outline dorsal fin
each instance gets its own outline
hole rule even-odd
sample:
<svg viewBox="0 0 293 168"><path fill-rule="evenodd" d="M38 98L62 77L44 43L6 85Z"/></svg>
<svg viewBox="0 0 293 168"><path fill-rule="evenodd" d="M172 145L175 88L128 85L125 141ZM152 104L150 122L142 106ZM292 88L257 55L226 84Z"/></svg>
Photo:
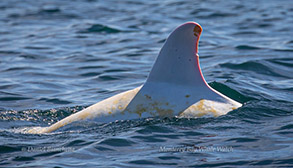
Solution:
<svg viewBox="0 0 293 168"><path fill-rule="evenodd" d="M147 82L165 82L183 85L196 85L200 83L203 84L204 80L202 79L197 55L198 51L198 43L202 29L200 25L191 21L180 26L173 31L170 35L166 41L159 54L148 77Z"/></svg>
<svg viewBox="0 0 293 168"><path fill-rule="evenodd" d="M128 112L133 112L140 113L144 117L148 117L149 114L167 116L177 115L181 112L188 108L188 107L202 99L211 100L226 103L239 103L232 100L211 88L206 82L202 74L199 63L198 48L198 43L202 29L200 25L194 22L188 22L176 28L170 35L166 41L159 54L146 82L141 89L132 100L127 107Z"/></svg>

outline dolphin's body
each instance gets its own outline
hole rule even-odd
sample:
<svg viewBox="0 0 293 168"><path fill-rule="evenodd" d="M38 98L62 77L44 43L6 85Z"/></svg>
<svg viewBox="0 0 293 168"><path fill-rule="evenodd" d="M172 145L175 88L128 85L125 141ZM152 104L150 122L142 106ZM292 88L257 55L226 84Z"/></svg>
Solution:
<svg viewBox="0 0 293 168"><path fill-rule="evenodd" d="M196 117L208 114L216 116L222 115L243 105L227 97L213 89L207 84L202 74L199 63L198 48L198 42L202 29L200 25L194 22L187 22L174 30L170 35L163 46L151 71L144 85L134 89L116 95L95 104L83 110L65 118L48 127L39 127L28 130L29 133L48 133L75 121L94 118L98 121L103 122L109 122L117 120L125 120L158 116L163 117L181 116L182 117Z"/></svg>

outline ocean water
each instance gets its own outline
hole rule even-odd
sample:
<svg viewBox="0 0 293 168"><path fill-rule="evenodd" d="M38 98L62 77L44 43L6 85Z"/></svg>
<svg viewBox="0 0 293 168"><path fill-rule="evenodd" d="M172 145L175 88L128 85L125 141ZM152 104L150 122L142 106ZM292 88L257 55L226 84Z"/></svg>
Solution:
<svg viewBox="0 0 293 168"><path fill-rule="evenodd" d="M124 1L112 0L107 1L91 0L44 0L40 1L26 0L1 0L0 6L0 167L176 167L293 167L293 11L293 2L289 0L276 1L272 0L232 0L220 1L214 0L200 1L165 0L161 1L133 0ZM164 119L151 118L139 120L121 121L110 123L99 123L92 121L82 121L70 124L50 134L24 134L21 130L27 127L50 125L103 99L143 84L159 51L168 35L174 28L187 21L196 21L204 28L200 41L199 52L202 70L206 79L213 88L244 104L241 108L219 117L207 117L191 119L180 119L176 118Z"/></svg>

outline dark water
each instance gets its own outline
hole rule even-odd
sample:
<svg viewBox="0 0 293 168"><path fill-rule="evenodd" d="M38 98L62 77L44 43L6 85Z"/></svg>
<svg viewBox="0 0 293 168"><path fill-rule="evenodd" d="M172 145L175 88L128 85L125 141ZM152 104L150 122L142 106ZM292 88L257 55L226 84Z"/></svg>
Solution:
<svg viewBox="0 0 293 168"><path fill-rule="evenodd" d="M115 167L277 167L293 167L293 4L292 0L226 1L133 1L103 1L87 0L64 1L2 0L0 4L0 156L0 167L94 167L98 166ZM216 89L243 103L243 107L217 118L179 119L146 119L103 124L90 121L78 122L67 126L53 133L41 135L22 134L20 129L32 126L46 126L55 122L105 98L140 85L144 82L158 53L169 33L177 26L187 21L195 21L201 24L204 30L200 42L200 61L205 78Z"/></svg>

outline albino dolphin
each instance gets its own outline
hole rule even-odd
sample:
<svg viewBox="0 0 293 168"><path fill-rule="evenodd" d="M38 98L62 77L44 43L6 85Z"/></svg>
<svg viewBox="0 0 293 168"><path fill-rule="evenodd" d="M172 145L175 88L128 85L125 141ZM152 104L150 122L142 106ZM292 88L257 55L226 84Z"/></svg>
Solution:
<svg viewBox="0 0 293 168"><path fill-rule="evenodd" d="M198 117L207 114L217 116L225 114L230 111L242 106L242 104L227 97L210 87L205 80L202 74L199 63L198 44L202 29L198 23L192 22L188 22L176 28L169 36L162 48L144 85L136 88L116 95L95 104L87 108L69 116L48 127L35 127L28 130L27 133L48 133L75 121L95 118L95 120L102 122L109 122L117 120L125 120L152 117L170 117L174 116L185 117Z"/></svg>

